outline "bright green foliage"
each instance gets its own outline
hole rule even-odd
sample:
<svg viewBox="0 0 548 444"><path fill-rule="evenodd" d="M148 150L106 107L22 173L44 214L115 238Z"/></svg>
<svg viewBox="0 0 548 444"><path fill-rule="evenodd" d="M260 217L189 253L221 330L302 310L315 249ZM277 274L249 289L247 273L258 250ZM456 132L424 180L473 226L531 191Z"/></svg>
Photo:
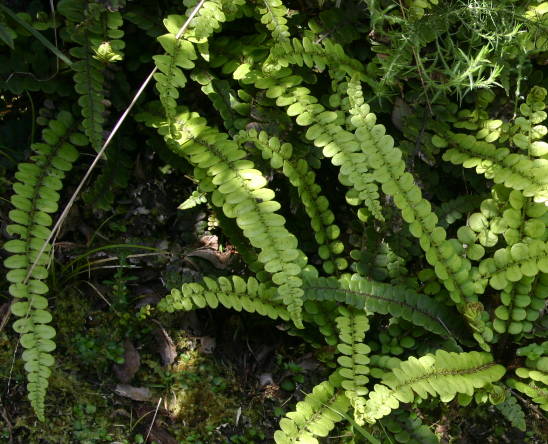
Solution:
<svg viewBox="0 0 548 444"><path fill-rule="evenodd" d="M508 385L513 388L532 398L533 402L538 403L543 410L548 411L548 341L537 344L531 344L517 350L517 356L526 356L525 367L520 367L515 370L515 375L521 379L518 380L511 378L507 381Z"/></svg>
<svg viewBox="0 0 548 444"><path fill-rule="evenodd" d="M363 397L368 393L367 385L369 378L365 375L369 374L369 357L367 356L371 350L369 346L363 342L365 337L365 333L369 328L369 323L366 315L356 310L349 310L340 306L339 311L341 315L335 319L337 326L339 337L339 342L337 349L341 355L336 359L340 367L339 374L345 379L341 382L341 386L345 391L345 395L350 401L356 411L363 407L365 401Z"/></svg>
<svg viewBox="0 0 548 444"><path fill-rule="evenodd" d="M11 254L4 262L4 266L9 270L5 277L10 283L9 291L15 301L11 306L12 313L19 318L13 325L14 330L21 335L20 342L25 350L22 355L27 373L27 383L28 397L39 419L44 421L44 405L48 381L54 361L51 353L55 348L54 340L55 331L49 324L53 318L47 309L48 303L46 296L49 290L45 281L48 276L47 266L50 260L51 246L47 244L42 255L38 254L51 232L49 228L53 222L50 214L58 211L59 191L63 187L62 180L79 155L74 145L84 145L88 143L87 138L76 130L77 124L70 113L63 111L42 132L43 142L33 144L32 148L35 154L31 157L32 163L20 163L15 177L17 181L13 186L14 193L11 198L14 209L8 215L13 223L7 226L8 234L17 237L4 243L4 249Z"/></svg>
<svg viewBox="0 0 548 444"><path fill-rule="evenodd" d="M363 201L374 216L378 219L383 220L377 186L373 182L372 175L368 172L367 155L361 149L354 135L342 128L341 118L337 113L326 110L310 92L308 88L293 86L300 83L301 79L297 76L287 76L279 82L286 87L293 87L286 90L275 83L269 87L273 79L259 80L255 84L260 88L268 88L266 93L268 97L275 98L278 106L287 106L287 115L296 117L296 124L303 126L310 126L306 133L306 137L319 147L323 147L324 156L329 157L335 166L340 166L339 181L343 184L353 188L346 193L346 200L353 205L358 205Z"/></svg>
<svg viewBox="0 0 548 444"><path fill-rule="evenodd" d="M59 12L66 18L71 40L78 45L70 50L70 54L79 60L71 65L75 72L74 79L76 92L80 95L79 103L83 118L82 124L93 148L98 151L101 147L103 140L103 130L105 106L104 101L104 71L107 63L115 62L123 57L121 52L125 45L122 39L124 34L120 28L122 24L122 15L118 12L106 11L101 5L84 0L61 0L58 5Z"/></svg>
<svg viewBox="0 0 548 444"><path fill-rule="evenodd" d="M197 206L206 202L207 202L206 194L202 192L196 190L192 192L192 193L184 202L179 205L178 209L183 210L185 210L193 208Z"/></svg>
<svg viewBox="0 0 548 444"><path fill-rule="evenodd" d="M333 428L335 423L343 419L340 413L345 414L349 407L349 403L346 397L335 389L333 385L329 381L325 381L313 388L312 393L308 394L303 401L297 403L296 410L287 414L287 416L280 421L280 430L276 431L274 435L274 439L277 444L302 443L318 444L319 442L314 436L326 437Z"/></svg>
<svg viewBox="0 0 548 444"><path fill-rule="evenodd" d="M438 277L443 281L452 298L456 303L461 304L468 299L473 299L473 288L468 278L470 263L458 256L458 251L453 243L446 239L446 233L444 229L436 225L438 219L431 209L431 205L423 197L411 174L405 172L405 165L401 157L401 151L394 147L393 138L385 134L385 127L376 123L376 116L370 112L367 103L360 106L360 112L352 117L353 124L357 127L356 136L363 146L367 147L369 164L375 169L375 179L381 183L385 193L393 196L395 203L401 211L403 219L410 224L409 228L412 235L418 238L428 261L434 268Z"/></svg>
<svg viewBox="0 0 548 444"><path fill-rule="evenodd" d="M276 300L276 292L274 288L258 282L255 278L251 277L246 281L237 275L230 278L221 277L217 280L205 277L202 284L194 283L187 283L183 285L181 290L175 289L158 304L158 308L163 311L170 312L177 310L183 310L188 311L204 307L217 308L220 304L227 308L239 311L244 310L251 313L255 313L275 319L280 318L284 320L290 319L286 307Z"/></svg>
<svg viewBox="0 0 548 444"><path fill-rule="evenodd" d="M153 57L158 71L154 76L156 83L156 88L158 92L172 137L176 139L178 135L175 130L174 117L177 107L177 100L179 96L178 89L184 87L187 81L186 76L181 69L190 69L194 67L194 61L197 57L194 46L190 41L176 37L184 22L184 17L176 15L171 15L163 21L169 32L157 38L166 53L162 55L157 55Z"/></svg>
<svg viewBox="0 0 548 444"><path fill-rule="evenodd" d="M134 74L150 64L149 54L133 46L123 70L108 65L122 57L121 17L128 18L127 35L147 34L154 52L156 90L144 93L137 118L159 134L139 124L130 127L151 148L163 143L181 159L169 158L170 167L183 169L197 187L180 209L204 203L254 276L210 278L175 289L157 305L163 311L226 307L294 323L286 330L310 342L335 371L282 420L276 442L315 442L328 435L340 418L365 425L391 414L379 423L362 428L397 442L434 442L435 436L405 409L395 410L404 402L412 412L431 405L421 401L429 395L448 403L458 394L459 405L491 403L510 410L506 417L523 427L501 384L492 384L503 376L508 347L517 348L518 369L506 383L546 407L546 355L541 317L548 291L548 153L544 126L546 90L530 85L531 65L544 63L541 52L535 62L519 52L509 56L502 50L517 49L512 28L504 36L512 43L502 48L494 37L495 23L476 37L463 37L468 28L459 14L469 17L479 11L471 1L434 8L436 1L358 2L355 9L319 7L310 21L300 2L288 2L289 11L281 1L207 0L184 34L182 27L198 0L184 0L185 12L165 18L166 35L144 5L96 2L84 0L64 0L59 3L61 40L78 44L71 50L84 129L95 149L101 146L108 102L121 111ZM63 114L44 133L45 144L36 144L37 162L19 166L9 232L21 237L5 244L14 255L7 259L14 313L21 317L14 325L22 334L31 400L41 418L52 345L45 297L46 259L41 259L24 284L39 243L49 234L49 213L56 210L58 180L70 165L60 159L73 150L56 135L71 117ZM83 197L97 208L108 208L113 196L102 192L112 182L125 186L128 175L112 176L118 163L131 160L119 151L108 154L103 173ZM443 97L451 91L458 100L475 88L493 86L503 66L491 58L497 53L515 66L505 68L503 81L509 99L486 89L458 105ZM541 38L533 39L531 22L539 24L546 18L539 5L540 16L518 29L535 52L545 46ZM121 82L106 98L104 74ZM506 18L509 0L499 9L491 8L494 19ZM68 141L84 145L88 138L71 131ZM182 11L171 5L157 8L162 15ZM490 355L474 351L472 338ZM54 105L40 111L40 122ZM523 104L521 97L526 84L529 93ZM287 183L295 188L286 199ZM306 212L308 220L294 220ZM31 175L37 186L26 183Z"/></svg>
<svg viewBox="0 0 548 444"><path fill-rule="evenodd" d="M287 66L292 65L305 66L309 68L316 68L323 71L326 67L332 71L332 77L339 78L346 74L352 75L354 74L358 75L362 78L363 67L360 62L347 56L344 51L341 45L333 42L329 39L324 39L319 43L309 34L304 37L302 41L296 38L284 40L276 44L271 48L269 58L265 63L265 69L268 71L275 71Z"/></svg>
<svg viewBox="0 0 548 444"><path fill-rule="evenodd" d="M243 131L235 138L240 146L250 141L261 153L263 158L269 161L272 168L281 170L293 186L297 188L299 196L306 212L310 218L311 226L315 233L315 239L319 246L318 251L320 258L324 260L322 267L327 273L332 274L337 270L345 269L348 264L345 259L338 257L343 251L344 245L338 240L340 233L340 229L334 222L335 217L329 206L327 198L321 194L321 188L316 182L316 174L309 166L305 159L296 159L292 158L293 147L288 143L281 143L279 139L275 137L269 138L268 134L262 130L259 134L256 130Z"/></svg>
<svg viewBox="0 0 548 444"><path fill-rule="evenodd" d="M405 3L409 9L408 13L409 13L411 19L419 19L424 16L426 10L435 6L438 5L439 0L406 0Z"/></svg>
<svg viewBox="0 0 548 444"><path fill-rule="evenodd" d="M266 187L267 182L261 172L255 169L253 162L244 159L246 153L232 140L226 135L207 126L205 120L194 113L182 112L176 116L177 125L175 134L180 135L176 141L166 134L168 122L155 123L148 116L149 124L160 125L159 132L166 136L171 148L177 153L186 157L195 168L196 178L209 180L202 182L202 190L212 192L212 201L215 206L222 207L225 216L234 219L252 245L260 250L258 260L263 263L267 272L272 273L272 280L278 286L278 291L297 325L301 325L300 314L303 292L301 288L302 280L298 276L301 270L303 257L299 255L297 248L297 238L284 228L285 219L275 212L280 209L280 204L274 201L274 192Z"/></svg>
<svg viewBox="0 0 548 444"><path fill-rule="evenodd" d="M448 131L443 134L444 139L439 139L438 144L443 147L449 144L449 148L444 154L444 160L457 164L461 164L466 168L476 168L477 172L497 183L501 183L511 189L521 191L525 197L532 197L535 202L545 203L548 198L548 161L542 157L548 154L548 144L542 140L548 131L542 123L546 118L545 106L546 89L538 87L533 87L527 97L526 102L519 107L520 114L511 125L500 120L489 120L484 108L494 97L489 97L473 111L462 111L458 114L462 120L454 124L455 128L462 128L478 131L473 135ZM498 148L492 143L497 140L510 146Z"/></svg>
<svg viewBox="0 0 548 444"><path fill-rule="evenodd" d="M510 387L530 397L532 401L538 404L543 411L548 411L548 373L543 372L526 368L518 368L515 373L520 379L518 380L511 378L506 381Z"/></svg>
<svg viewBox="0 0 548 444"><path fill-rule="evenodd" d="M428 354L418 359L413 357L401 363L399 367L394 369L383 377L382 384L376 384L374 391L370 392L363 411L357 412L357 416L364 422L372 422L387 415L393 410L398 408L400 402L405 403L412 402L416 395L424 399L428 396L439 396L444 403L453 399L457 393L473 394L474 390L482 387L489 383L499 380L505 373L505 368L494 363L490 354L481 352L455 353L439 350L434 354Z"/></svg>
<svg viewBox="0 0 548 444"><path fill-rule="evenodd" d="M262 16L260 21L272 32L272 38L276 41L288 39L290 35L286 25L287 21L286 17L287 9L283 4L281 0L262 0L263 5L258 4L258 10Z"/></svg>
<svg viewBox="0 0 548 444"><path fill-rule="evenodd" d="M519 108L520 116L516 118L513 125L502 125L502 134L499 140L502 142L511 142L518 149L533 158L546 156L548 153L548 143L542 140L546 135L548 131L547 127L540 124L547 119L545 100L547 93L546 89L539 87L533 87L527 96L525 103L522 103Z"/></svg>
<svg viewBox="0 0 548 444"><path fill-rule="evenodd" d="M516 153L512 153L506 148L498 148L491 143L479 140L472 135L458 134L448 132L445 136L450 148L444 154L443 159L454 164L461 164L466 168L475 168L478 174L484 174L486 178L491 179L496 183L501 183L509 188L522 191L524 196L533 197L535 202L543 203L548 201L548 161L544 159L531 160L528 156Z"/></svg>

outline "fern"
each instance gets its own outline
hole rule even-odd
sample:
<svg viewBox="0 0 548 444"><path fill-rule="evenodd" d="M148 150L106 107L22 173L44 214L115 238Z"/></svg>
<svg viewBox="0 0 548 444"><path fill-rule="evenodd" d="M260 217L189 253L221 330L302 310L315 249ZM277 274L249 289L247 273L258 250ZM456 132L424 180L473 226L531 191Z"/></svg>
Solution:
<svg viewBox="0 0 548 444"><path fill-rule="evenodd" d="M273 39L277 41L288 39L290 36L288 29L286 25L287 21L285 17L287 13L287 9L283 4L281 0L262 0L263 4L258 6L258 10L261 15L261 22L271 31Z"/></svg>
<svg viewBox="0 0 548 444"><path fill-rule="evenodd" d="M8 214L13 223L6 228L10 235L19 237L5 243L3 248L11 254L4 262L4 266L10 270L5 277L10 283L9 292L17 301L11 305L12 313L19 318L13 325L14 330L21 335L20 342L25 350L22 355L27 373L27 386L28 396L39 420L44 420L45 399L48 381L54 361L51 353L55 348L54 340L55 331L49 324L53 318L47 309L48 303L46 296L49 290L45 281L48 276L47 266L52 249L50 245L46 246L44 254L38 255L50 233L49 227L53 223L50 214L58 210L59 191L62 187L62 180L78 156L78 152L73 145L84 145L88 143L86 137L76 130L76 123L70 113L63 111L41 132L44 142L32 144L32 148L35 153L31 158L32 163L20 163L15 176L18 181L13 186L11 201L15 209Z"/></svg>
<svg viewBox="0 0 548 444"><path fill-rule="evenodd" d="M349 407L349 402L343 393L337 392L332 383L325 381L313 388L312 393L308 394L303 401L297 403L296 410L287 414L287 416L280 421L280 430L276 431L274 435L274 441L278 444L286 444L298 442L306 442L312 444L318 444L319 442L315 437L326 437L333 428L335 424L343 418L341 414L345 414Z"/></svg>
<svg viewBox="0 0 548 444"><path fill-rule="evenodd" d="M524 432L526 429L525 415L522 408L518 403L515 397L510 395L506 397L505 401L496 405L496 407L505 418L515 427Z"/></svg>
<svg viewBox="0 0 548 444"><path fill-rule="evenodd" d="M543 372L526 368L518 368L515 373L520 379L510 378L506 381L508 386L524 394L532 399L532 401L538 404L543 411L548 411L548 373Z"/></svg>
<svg viewBox="0 0 548 444"><path fill-rule="evenodd" d="M307 214L310 218L311 226L315 233L315 239L319 246L318 253L323 262L322 267L327 273L332 274L337 270L344 270L348 264L344 258L337 257L343 252L344 246L338 239L340 234L340 229L334 222L335 217L329 206L327 198L321 194L321 188L316 182L316 176L309 166L305 159L292 159L293 147L288 143L281 143L277 137L270 138L266 132L252 130L247 132L242 131L236 138L237 143L241 145L250 142L261 152L263 158L269 161L272 168L281 169L292 185L296 187Z"/></svg>
<svg viewBox="0 0 548 444"><path fill-rule="evenodd" d="M186 157L201 173L212 178L210 182L213 205L222 208L226 216L236 219L238 225L254 247L261 251L257 259L265 265L265 270L272 274L272 281L279 286L278 291L286 304L296 323L300 325L300 308L302 304L302 280L298 277L302 266L298 261L297 239L284 228L285 218L275 213L281 206L274 200L274 192L265 187L267 181L259 171L253 168L254 163L245 159L245 152L239 149L236 143L225 135L208 127L203 119L187 112L183 112L177 116L177 133L180 137L177 141L169 138L170 144L176 153ZM166 133L168 123L164 123L159 132Z"/></svg>
<svg viewBox="0 0 548 444"><path fill-rule="evenodd" d="M412 402L416 395L424 399L428 396L439 396L444 403L453 399L457 393L464 393L471 396L475 390L500 379L505 373L504 367L494 363L490 354L477 352L461 353L453 353L439 350L434 354L428 354L418 359L413 357L401 363L399 367L394 369L383 377L382 384L376 384L374 391L370 392L367 401L363 410L356 413L361 422L373 422L387 415L393 410L398 408L400 402L405 403Z"/></svg>
<svg viewBox="0 0 548 444"><path fill-rule="evenodd" d="M368 393L367 385L369 378L365 375L369 374L369 357L367 356L371 350L369 346L363 343L365 337L365 333L369 328L369 323L366 315L362 313L344 308L339 308L340 316L336 318L336 322L339 335L339 342L337 348L341 355L336 359L340 367L339 373L344 379L341 384L346 396L350 401L355 411L359 411L364 405L365 401L363 397Z"/></svg>
<svg viewBox="0 0 548 444"><path fill-rule="evenodd" d="M232 276L232 278L220 277L217 281L205 276L203 284L193 283L184 283L181 290L173 289L158 305L159 311L172 312L176 310L183 310L188 311L204 307L216 308L221 304L227 308L239 311L244 310L251 313L255 312L273 319L280 318L286 320L290 318L285 306L276 301L276 289L259 282L251 276L247 281L238 276Z"/></svg>
<svg viewBox="0 0 548 444"><path fill-rule="evenodd" d="M383 314L390 314L395 317L399 317L439 335L462 335L463 327L460 319L447 307L426 296L414 292L404 287L394 286L368 280L357 275L353 275L350 279L339 279L318 277L308 273L305 277L305 299L310 300L336 300L361 310L365 309L371 312Z"/></svg>
<svg viewBox="0 0 548 444"><path fill-rule="evenodd" d="M267 89L267 96L275 98L278 106L287 106L287 112L289 116L297 116L296 123L302 126L313 125L307 130L306 137L311 140L319 147L324 147L323 154L330 159L335 166L340 166L339 181L344 185L353 187L346 195L347 202L357 206L363 201L374 216L380 220L384 220L379 201L378 189L368 169L366 156L365 152L360 152L359 145L354 135L341 127L340 117L334 112L325 109L310 92L306 87L293 87L284 93L284 89L277 85ZM292 85L300 81L294 76L285 78L284 83ZM271 83L271 79L267 82L258 81L256 86L267 87Z"/></svg>
<svg viewBox="0 0 548 444"><path fill-rule="evenodd" d="M379 421L385 429L392 433L396 442L404 442L412 444L435 444L439 443L438 437L425 425L424 425L419 417L404 410L399 410L393 413Z"/></svg>
<svg viewBox="0 0 548 444"><path fill-rule="evenodd" d="M66 18L71 40L80 46L70 49L70 54L79 61L73 63L75 90L81 96L77 103L80 105L83 118L82 124L93 148L98 151L101 147L103 140L103 126L105 119L103 115L105 111L103 87L105 63L122 59L121 51L125 45L122 39L123 33L119 28L123 22L119 12L110 12L104 9L101 5L84 0L61 0L58 6L59 12Z"/></svg>

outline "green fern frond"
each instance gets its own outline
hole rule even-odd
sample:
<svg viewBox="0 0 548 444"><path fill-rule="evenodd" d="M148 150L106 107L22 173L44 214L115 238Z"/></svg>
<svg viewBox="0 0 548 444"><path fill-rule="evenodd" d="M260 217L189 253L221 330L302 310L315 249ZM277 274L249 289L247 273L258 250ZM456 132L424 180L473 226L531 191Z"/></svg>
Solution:
<svg viewBox="0 0 548 444"><path fill-rule="evenodd" d="M363 201L374 216L380 220L384 220L382 215L377 186L373 181L373 177L367 166L367 154L361 151L358 142L353 134L343 129L341 125L343 121L337 113L325 109L310 92L306 87L294 87L284 92L279 86L272 86L267 91L267 96L275 98L278 106L287 107L287 114L296 118L297 125L310 126L306 133L306 137L319 147L323 147L323 154L328 157L335 166L340 166L339 180L343 185L353 188L346 193L346 200L353 205L358 205ZM258 85L264 86L262 82Z"/></svg>
<svg viewBox="0 0 548 444"><path fill-rule="evenodd" d="M364 407L365 403L364 395L368 393L366 385L369 381L368 375L370 371L368 366L369 360L370 347L364 343L365 333L369 328L369 324L367 316L363 313L353 309L349 310L343 307L339 307L340 316L335 319L337 326L339 338L339 343L336 349L342 354L336 359L339 366L339 374L343 379L341 386L354 409L358 411Z"/></svg>
<svg viewBox="0 0 548 444"><path fill-rule="evenodd" d="M296 38L284 40L277 43L272 46L268 60L264 62L263 69L267 72L277 71L290 65L305 66L309 68L313 68L323 71L328 68L333 78L338 79L342 78L344 75L355 76L362 79L366 78L364 74L365 70L361 62L346 55L342 46L337 43L333 43L330 39L326 38L322 39L321 42L316 42L313 35L307 35L301 40Z"/></svg>
<svg viewBox="0 0 548 444"><path fill-rule="evenodd" d="M164 24L170 33L157 37L166 54L152 56L158 71L154 76L156 83L156 88L159 94L160 101L162 104L172 138L178 138L175 127L174 118L177 108L177 100L179 97L179 88L183 88L186 85L187 79L182 69L191 69L195 66L193 61L197 58L193 43L183 38L177 38L177 35L184 22L184 17L177 15L170 15L164 20Z"/></svg>
<svg viewBox="0 0 548 444"><path fill-rule="evenodd" d="M17 300L11 306L12 313L19 318L13 325L14 330L21 335L20 342L25 350L22 355L27 373L27 385L28 397L39 419L44 421L44 405L48 381L54 361L51 353L55 348L54 340L55 331L49 324L53 318L47 309L48 303L46 296L49 290L45 281L48 276L47 266L50 260L51 245L47 246L41 256L37 255L51 232L49 228L52 223L51 213L55 213L58 209L59 193L65 173L72 168L72 163L78 158L78 152L73 145L84 145L88 143L87 138L76 130L76 124L71 114L64 111L59 113L56 120L52 120L42 134L44 142L32 144L32 148L35 153L31 158L32 163L20 163L14 177L18 180L13 186L14 193L10 199L15 209L9 212L9 217L13 223L7 226L7 233L18 238L5 242L4 248L10 255L4 262L4 266L9 270L5 277L10 282L9 293Z"/></svg>
<svg viewBox="0 0 548 444"><path fill-rule="evenodd" d="M516 369L515 375L522 379L517 380L513 378L509 378L506 382L508 386L530 397L532 401L539 405L542 410L548 411L548 373L521 367L523 368Z"/></svg>
<svg viewBox="0 0 548 444"><path fill-rule="evenodd" d="M491 179L496 183L502 183L509 188L521 191L527 197L533 197L535 202L544 203L548 201L548 160L542 158L533 160L523 154L512 153L506 148L497 148L492 144L484 141L478 140L472 135L458 134L449 131L443 135L450 147L443 155L443 159L454 164L461 164L466 168L475 168L478 174L484 174L486 178Z"/></svg>
<svg viewBox="0 0 548 444"><path fill-rule="evenodd" d="M238 311L244 310L250 313L255 313L275 319L289 320L288 312L283 304L276 300L276 288L258 282L255 278L251 277L246 281L237 275L230 278L221 277L216 280L204 276L203 284L195 283L185 283L180 290L174 289L158 303L158 309L167 312L172 312L176 310L183 310L188 311L207 307L216 308L220 305Z"/></svg>
<svg viewBox="0 0 548 444"><path fill-rule="evenodd" d="M344 278L340 279L320 277L306 274L304 280L305 299L318 301L327 300L333 300L344 303L359 310L365 310L381 314L390 314L395 317L399 317L434 333L442 336L453 335L460 336L465 329L460 318L448 307L427 296L419 294L407 288L371 281L356 274L349 279Z"/></svg>
<svg viewBox="0 0 548 444"><path fill-rule="evenodd" d="M278 41L288 39L290 35L287 25L286 26L287 21L286 17L287 13L287 9L281 0L262 0L263 5L258 5L258 10L261 15L261 23L263 23L271 33L273 40Z"/></svg>
<svg viewBox="0 0 548 444"><path fill-rule="evenodd" d="M312 393L306 395L305 399L297 404L295 411L288 413L286 417L281 419L280 424L280 430L276 431L274 435L274 441L278 444L288 444L302 442L302 443L317 444L320 442L314 437L326 437L334 427L335 423L343 419L341 415L346 413L349 408L349 404L348 400L344 394L337 391L330 382L325 381L313 388Z"/></svg>
<svg viewBox="0 0 548 444"><path fill-rule="evenodd" d="M409 229L412 235L419 239L420 244L426 254L427 261L434 267L437 275L449 291L452 299L458 304L466 300L475 298L473 286L468 277L470 262L460 257L453 243L446 239L446 233L443 228L437 225L438 217L432 212L430 203L423 198L420 188L415 184L413 177L410 173L405 172L405 164L403 160L401 151L395 147L392 137L386 135L384 126L376 123L376 116L369 111L369 106L364 103L359 107L359 113L355 113L351 119L353 124L357 127L356 136L363 146L363 150L368 153L368 163L374 171L375 179L381 183L383 191L387 194L393 196L395 205L401 210L403 219L410 224Z"/></svg>
<svg viewBox="0 0 548 444"><path fill-rule="evenodd" d="M104 77L105 63L120 60L122 56L121 51L126 44L121 39L124 33L119 28L123 22L119 12L110 12L101 5L84 0L61 0L58 5L59 13L66 18L71 41L80 45L69 50L70 54L78 60L71 66L74 71L75 90L80 96L78 103L80 105L83 118L82 126L93 148L98 151L101 147L103 140L103 130L105 106L104 101Z"/></svg>
<svg viewBox="0 0 548 444"><path fill-rule="evenodd" d="M338 270L344 270L348 265L346 259L338 257L344 250L343 244L339 241L340 229L334 222L335 217L329 206L327 198L321 194L321 188L316 182L316 174L304 159L292 159L293 147L288 143L281 143L277 137L269 137L267 133L263 131L249 130L251 131L241 131L235 139L240 145L250 142L259 150L265 160L269 160L271 167L275 169L280 169L290 182L297 190L305 210L311 221L311 226L315 234L315 239L319 246L318 253L323 262L322 267L327 273L331 274Z"/></svg>
<svg viewBox="0 0 548 444"><path fill-rule="evenodd" d="M456 353L439 350L434 354L428 354L417 359L412 357L402 362L400 366L384 376L381 384L376 384L374 390L369 395L363 411L357 412L357 416L363 421L373 423L377 420L389 414L392 410L397 409L400 403L408 403L413 401L416 395L423 399L429 396L439 396L443 402L448 402L454 398L457 393L464 393L471 396L475 390L500 379L505 373L504 367L494 363L490 354L482 352Z"/></svg>
<svg viewBox="0 0 548 444"><path fill-rule="evenodd" d="M172 139L168 132L167 123L160 118L150 115L141 116L149 125L159 127L159 132L164 136L175 153L188 159L191 164L195 166L195 176L203 178L209 176L212 180L201 183L201 190L211 192L211 200L214 205L221 208L226 216L234 219L252 245L260 250L258 260L263 263L267 272L272 273L272 281L278 286L278 291L297 325L301 325L300 315L302 303L302 281L299 275L306 259L297 247L297 238L286 230L284 217L276 213L281 207L279 203L273 200L275 196L274 192L266 187L267 181L259 170L254 169L253 161L245 160L246 154L233 140L228 139L228 135L219 132L207 126L205 120L195 114L184 111L176 116L178 139ZM204 183L208 184L211 188L204 188Z"/></svg>
<svg viewBox="0 0 548 444"><path fill-rule="evenodd" d="M496 251L493 258L488 258L482 261L479 266L479 270L483 278L487 279L491 287L497 290L503 290L509 282L517 282L525 276L533 277L540 272L548 273L548 242L544 242L538 239L527 239L522 242L516 243L510 247L502 248Z"/></svg>
<svg viewBox="0 0 548 444"><path fill-rule="evenodd" d="M515 427L522 431L526 430L525 414L523 410L519 404L514 396L507 395L505 401L496 405L496 407L505 418Z"/></svg>

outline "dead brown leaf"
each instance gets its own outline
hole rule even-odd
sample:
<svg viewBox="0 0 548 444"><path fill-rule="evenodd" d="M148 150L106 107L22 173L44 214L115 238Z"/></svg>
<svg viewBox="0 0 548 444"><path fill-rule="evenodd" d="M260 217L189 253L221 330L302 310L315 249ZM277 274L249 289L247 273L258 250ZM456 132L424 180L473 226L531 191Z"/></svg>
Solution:
<svg viewBox="0 0 548 444"><path fill-rule="evenodd" d="M149 388L143 387L135 387L130 385L124 384L119 384L114 389L115 393L120 396L128 398L137 401L152 401L152 393Z"/></svg>
<svg viewBox="0 0 548 444"><path fill-rule="evenodd" d="M139 369L140 365L140 357L138 352L134 346L129 339L126 339L124 343L124 359L125 359L123 364L114 364L113 368L115 373L117 377L122 383L127 384L132 380L136 373Z"/></svg>
<svg viewBox="0 0 548 444"><path fill-rule="evenodd" d="M5 303L0 306L0 330L1 332L9 320L11 312L10 308L13 301L10 301Z"/></svg>
<svg viewBox="0 0 548 444"><path fill-rule="evenodd" d="M185 255L188 257L198 257L205 260L209 262L216 268L221 269L225 269L228 267L232 254L229 252L222 253L218 251L212 249L206 248L195 250Z"/></svg>
<svg viewBox="0 0 548 444"><path fill-rule="evenodd" d="M164 366L170 365L174 362L177 355L175 344L166 331L158 322L158 327L154 329L153 333L155 337L158 344L158 351L161 357Z"/></svg>
<svg viewBox="0 0 548 444"><path fill-rule="evenodd" d="M199 351L206 354L211 354L215 350L216 344L216 340L214 337L206 336L201 336L203 337L199 337L200 344Z"/></svg>

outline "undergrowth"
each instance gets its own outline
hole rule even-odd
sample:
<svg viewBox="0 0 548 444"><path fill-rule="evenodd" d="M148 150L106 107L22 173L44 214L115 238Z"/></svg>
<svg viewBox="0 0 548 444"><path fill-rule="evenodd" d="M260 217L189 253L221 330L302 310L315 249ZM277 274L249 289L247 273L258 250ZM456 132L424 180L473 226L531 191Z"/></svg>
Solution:
<svg viewBox="0 0 548 444"><path fill-rule="evenodd" d="M445 442L471 435L488 411L499 419L486 429L492 437L533 442L542 440L548 397L545 302L548 295L548 144L546 134L548 2L468 0L368 0L347 2L211 0L182 2L62 0L56 5L36 0L25 6L13 1L0 6L0 89L3 103L1 157L4 222L5 314L19 338L5 361L6 397L24 387L38 421L25 437L51 425L54 392L74 359L85 373L103 378L113 369L120 382L139 381L139 396L125 386L114 391L131 399L164 408L172 421L183 421L176 438L183 442L218 439L315 443L327 436L340 436L343 442ZM308 373L277 357L275 375L257 375L272 390L292 391L290 413L274 408L263 415L264 431L245 421L252 434L236 436L242 411L222 372L191 352L159 364L147 351L152 336L170 338L161 324L187 331L225 309L248 312L307 344L321 363ZM82 399L71 411L73 437L83 442L113 438L91 417L106 404ZM145 78L152 80L117 133L108 133ZM102 157L79 198L79 181L96 152ZM458 423L459 412L473 412L472 425ZM207 248L188 249L198 231ZM274 433L266 416L284 415ZM169 345L177 350L197 348L184 341ZM220 432L220 423L234 424L232 435ZM223 333L238 338L239 323ZM94 315L90 295L103 305ZM146 296L137 283L155 287ZM67 207L56 224L52 215ZM207 309L207 315L180 314ZM495 428L506 420L511 431ZM66 393L77 394L76 382Z"/></svg>

